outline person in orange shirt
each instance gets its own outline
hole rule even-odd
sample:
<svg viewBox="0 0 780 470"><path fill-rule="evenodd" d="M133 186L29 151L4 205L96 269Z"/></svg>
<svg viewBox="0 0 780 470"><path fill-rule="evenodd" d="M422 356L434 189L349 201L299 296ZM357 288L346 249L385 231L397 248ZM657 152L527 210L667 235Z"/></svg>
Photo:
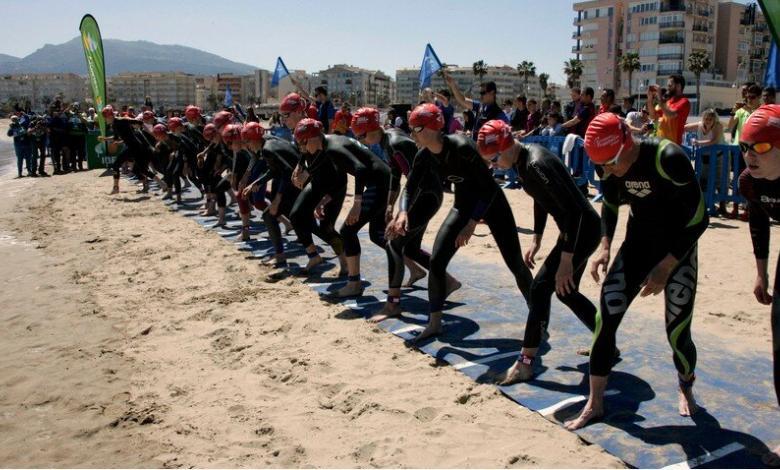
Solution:
<svg viewBox="0 0 780 470"><path fill-rule="evenodd" d="M666 93L658 94L657 87L652 86L648 88L647 96L648 102L652 102L657 95L659 103L657 107L648 107L651 119L658 122L658 131L657 136L660 138L665 138L679 145L682 143L685 125L691 108L689 100L682 94L685 86L685 78L681 75L671 75L667 82Z"/></svg>

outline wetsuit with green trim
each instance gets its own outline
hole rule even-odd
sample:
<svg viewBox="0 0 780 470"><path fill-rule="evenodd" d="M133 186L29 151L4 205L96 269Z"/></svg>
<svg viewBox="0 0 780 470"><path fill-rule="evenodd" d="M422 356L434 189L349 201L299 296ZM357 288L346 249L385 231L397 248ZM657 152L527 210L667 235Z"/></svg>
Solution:
<svg viewBox="0 0 780 470"><path fill-rule="evenodd" d="M344 223L340 231L346 256L357 256L362 252L357 234L365 224L369 224L369 239L381 248L385 248L385 210L387 206L390 177L390 170L387 164L355 139L336 135L325 135L323 139L323 148L311 161L309 172L312 178L312 184L321 186L326 194L339 194L346 191L346 179L340 179L336 181L331 179L332 171L342 175L351 174L355 179L354 189L356 197L362 196L361 209L358 220L353 224Z"/></svg>
<svg viewBox="0 0 780 470"><path fill-rule="evenodd" d="M627 203L631 208L625 239L616 256L602 285L600 307L597 317L590 360L590 374L598 376L607 376L612 367L616 343L616 332L629 306L639 292L644 281L659 262L669 253L678 260L664 288L666 333L673 352L673 361L679 373L685 377L694 372L696 363L696 349L690 333L697 282L697 241L707 227L709 219L705 209L703 196L691 163L683 149L670 141L650 139L639 143L639 157L623 177L611 175L602 180L602 235L612 239L617 225L619 205Z"/></svg>
<svg viewBox="0 0 780 470"><path fill-rule="evenodd" d="M530 300L531 272L524 263L514 217L505 195L494 179L490 170L477 151L474 141L465 135L444 135L443 148L440 154L434 154L428 149L422 149L415 159L431 159L433 168L438 172L441 180L455 185L454 204L438 232L435 240L431 257L428 286L431 312L440 312L444 305L446 289L446 270L450 261L457 251L456 240L462 229L471 221L478 222L482 219L487 224L497 245L505 263L515 277L516 283L527 301Z"/></svg>
<svg viewBox="0 0 780 470"><path fill-rule="evenodd" d="M300 190L292 184L292 173L300 158L298 151L292 144L280 138L266 135L264 144L260 154L265 168L255 181L263 191L268 181L272 179L278 181L277 192L281 197L276 215L271 215L268 210L264 211L263 218L276 254L284 254L284 247L281 232L279 226L279 216L283 215L289 218L294 204L300 194Z"/></svg>
<svg viewBox="0 0 780 470"><path fill-rule="evenodd" d="M527 348L538 348L550 317L551 297L555 292L556 276L563 252L572 254L573 275L576 290L566 295L556 294L560 300L574 312L583 324L593 331L595 327L596 307L578 289L589 258L598 246L601 233L599 216L577 186L567 168L558 157L543 146L535 144L522 145L515 168L524 189L534 199L534 233L541 237L545 230L548 214L552 216L560 232L557 242L536 275L531 286L531 298L523 345Z"/></svg>
<svg viewBox="0 0 780 470"><path fill-rule="evenodd" d="M770 180L753 178L748 167L739 177L739 187L741 194L748 200L750 233L756 260L763 260L768 261L770 236L770 220L780 221L780 180ZM778 263L776 268L772 294L771 319L774 371L774 383L778 404L780 404L780 255L778 255Z"/></svg>

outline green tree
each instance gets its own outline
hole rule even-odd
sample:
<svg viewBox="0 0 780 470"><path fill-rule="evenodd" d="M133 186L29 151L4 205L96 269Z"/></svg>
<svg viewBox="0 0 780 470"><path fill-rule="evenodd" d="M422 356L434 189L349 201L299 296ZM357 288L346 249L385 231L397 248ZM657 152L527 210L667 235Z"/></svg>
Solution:
<svg viewBox="0 0 780 470"><path fill-rule="evenodd" d="M548 84L549 78L549 74L545 73L539 73L538 78L539 84L542 91L542 95L543 97L547 97Z"/></svg>
<svg viewBox="0 0 780 470"><path fill-rule="evenodd" d="M567 77L567 87L572 88L580 85L580 79L583 73L583 66L581 60L574 58L564 62L564 72Z"/></svg>
<svg viewBox="0 0 780 470"><path fill-rule="evenodd" d="M688 56L688 70L693 73L696 79L697 113L698 115L700 112L700 90L701 76L702 72L709 70L712 66L709 55L706 51L699 50L695 50Z"/></svg>
<svg viewBox="0 0 780 470"><path fill-rule="evenodd" d="M517 65L517 71L521 78L523 78L524 86L524 93L528 96L528 84L529 78L536 76L536 68L533 62L528 61L524 61Z"/></svg>
<svg viewBox="0 0 780 470"><path fill-rule="evenodd" d="M627 52L619 58L619 65L622 71L626 73L628 77L628 94L631 95L632 93L632 77L634 72L640 70L641 66L639 58L639 54L636 52Z"/></svg>

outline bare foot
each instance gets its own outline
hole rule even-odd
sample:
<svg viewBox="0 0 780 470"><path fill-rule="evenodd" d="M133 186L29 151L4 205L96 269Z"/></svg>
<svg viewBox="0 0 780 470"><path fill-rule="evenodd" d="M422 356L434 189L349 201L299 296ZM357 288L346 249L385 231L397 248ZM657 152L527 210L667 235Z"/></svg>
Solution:
<svg viewBox="0 0 780 470"><path fill-rule="evenodd" d="M426 271L417 267L413 264L411 265L415 267L410 267L410 275L408 281L402 287L411 287L418 281L422 279L426 276Z"/></svg>
<svg viewBox="0 0 780 470"><path fill-rule="evenodd" d="M414 338L414 343L419 343L429 338L437 336L441 334L443 329L442 326L441 313L431 313L428 324L422 332Z"/></svg>
<svg viewBox="0 0 780 470"><path fill-rule="evenodd" d="M401 315L401 308L399 304L395 303L386 302L382 310L378 312L372 316L367 320L370 323L378 323L383 321L387 319L397 317Z"/></svg>
<svg viewBox="0 0 780 470"><path fill-rule="evenodd" d="M110 191L110 195L118 194L119 192L119 188L120 187L116 186L114 188L113 186L111 193Z"/></svg>
<svg viewBox="0 0 780 470"><path fill-rule="evenodd" d="M599 410L591 408L586 404L581 413L577 418L565 422L564 427L568 430L573 431L585 427L592 421L602 418L604 413L602 408Z"/></svg>
<svg viewBox="0 0 780 470"><path fill-rule="evenodd" d="M182 200L181 195L177 195L176 198L176 203L181 204L182 202Z"/></svg>
<svg viewBox="0 0 780 470"><path fill-rule="evenodd" d="M271 272L267 275L265 281L269 283L274 283L284 279L291 275L290 271L286 268L281 268Z"/></svg>
<svg viewBox="0 0 780 470"><path fill-rule="evenodd" d="M698 409L693 393L693 387L680 387L678 394L678 408L680 416L692 416Z"/></svg>
<svg viewBox="0 0 780 470"><path fill-rule="evenodd" d="M308 272L316 266L324 262L321 256L318 255L314 257L309 259L306 266L305 266L304 270Z"/></svg>
<svg viewBox="0 0 780 470"><path fill-rule="evenodd" d="M532 378L533 374L533 370L532 366L515 361L515 363L505 372L504 377L499 383L499 385L511 385L520 382L526 381Z"/></svg>
<svg viewBox="0 0 780 470"><path fill-rule="evenodd" d="M245 242L248 241L250 241L250 232L249 227L243 227L241 233L241 240Z"/></svg>
<svg viewBox="0 0 780 470"><path fill-rule="evenodd" d="M780 446L778 446L769 452L763 455L762 459L762 463L770 467L780 467Z"/></svg>
<svg viewBox="0 0 780 470"><path fill-rule="evenodd" d="M445 299L447 298L454 292L462 287L462 283L456 279L451 277L449 277L447 281L445 295Z"/></svg>
<svg viewBox="0 0 780 470"><path fill-rule="evenodd" d="M364 290L361 281L355 282L349 282L343 287L338 290L334 293L334 296L339 298L358 297L362 295Z"/></svg>

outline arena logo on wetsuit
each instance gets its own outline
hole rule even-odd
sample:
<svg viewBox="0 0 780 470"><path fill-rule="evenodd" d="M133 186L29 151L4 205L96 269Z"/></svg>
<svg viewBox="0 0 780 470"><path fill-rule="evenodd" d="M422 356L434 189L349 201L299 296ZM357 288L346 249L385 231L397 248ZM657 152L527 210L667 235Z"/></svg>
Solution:
<svg viewBox="0 0 780 470"><path fill-rule="evenodd" d="M666 309L667 323L671 323L676 318L683 312L683 308L691 304L694 296L696 286L697 266L697 260L696 255L692 255L690 261L690 265L682 267L669 282L665 291L668 300Z"/></svg>
<svg viewBox="0 0 780 470"><path fill-rule="evenodd" d="M630 194L634 195L640 198L644 198L652 193L650 181L625 181L625 186L627 190Z"/></svg>
<svg viewBox="0 0 780 470"><path fill-rule="evenodd" d="M774 204L778 204L780 203L780 199L776 198L772 198L768 196L764 195L760 195L760 201L761 203Z"/></svg>

